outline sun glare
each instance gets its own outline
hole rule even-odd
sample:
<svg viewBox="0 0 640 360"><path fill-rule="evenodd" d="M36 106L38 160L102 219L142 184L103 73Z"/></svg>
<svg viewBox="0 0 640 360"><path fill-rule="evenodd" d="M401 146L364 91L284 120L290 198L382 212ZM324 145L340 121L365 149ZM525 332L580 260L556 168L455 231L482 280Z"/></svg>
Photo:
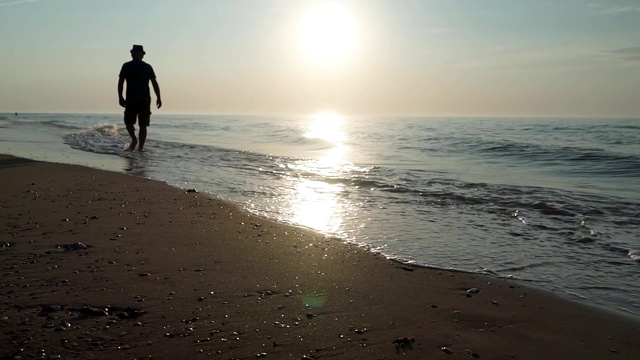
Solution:
<svg viewBox="0 0 640 360"><path fill-rule="evenodd" d="M358 31L355 19L353 15L347 8L340 4L336 3L324 3L308 9L301 17L297 28L298 43L302 53L312 61L319 64L326 65L332 64L348 58L354 51L358 43Z"/></svg>
<svg viewBox="0 0 640 360"><path fill-rule="evenodd" d="M332 113L319 113L312 116L312 123L308 126L304 136L308 138L316 138L325 140L337 144L341 143L344 139L345 135L343 131L340 130L343 120L342 116Z"/></svg>

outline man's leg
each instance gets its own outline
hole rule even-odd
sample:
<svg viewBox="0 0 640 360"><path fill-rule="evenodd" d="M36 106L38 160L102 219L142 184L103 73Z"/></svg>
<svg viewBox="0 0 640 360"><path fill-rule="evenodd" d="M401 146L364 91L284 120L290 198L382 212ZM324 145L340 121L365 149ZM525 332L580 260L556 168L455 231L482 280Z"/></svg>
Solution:
<svg viewBox="0 0 640 360"><path fill-rule="evenodd" d="M147 134L147 126L140 125L139 130L139 144L138 149L139 151L143 151L144 146Z"/></svg>
<svg viewBox="0 0 640 360"><path fill-rule="evenodd" d="M131 151L135 150L136 144L137 146L138 141L135 134L135 129L134 124L132 124L128 123L127 125L126 123L126 128L132 140L130 145L129 147L129 151ZM146 136L146 129L145 131L145 138Z"/></svg>
<svg viewBox="0 0 640 360"><path fill-rule="evenodd" d="M150 107L151 100L149 96L149 98L145 99L144 108L141 112L138 117L139 123L139 131L138 135L139 139L139 143L138 150L143 152L144 148L145 142L147 135L147 128L150 124L150 118L151 114Z"/></svg>

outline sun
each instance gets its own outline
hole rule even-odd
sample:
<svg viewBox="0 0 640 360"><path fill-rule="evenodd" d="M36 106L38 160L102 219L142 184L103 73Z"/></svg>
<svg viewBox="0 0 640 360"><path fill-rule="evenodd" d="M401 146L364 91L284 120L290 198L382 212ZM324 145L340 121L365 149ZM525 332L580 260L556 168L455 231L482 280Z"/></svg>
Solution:
<svg viewBox="0 0 640 360"><path fill-rule="evenodd" d="M354 52L358 44L358 29L355 17L344 5L337 3L323 3L307 9L300 18L297 29L298 43L300 49L303 55L313 62L326 65L336 63L348 59Z"/></svg>

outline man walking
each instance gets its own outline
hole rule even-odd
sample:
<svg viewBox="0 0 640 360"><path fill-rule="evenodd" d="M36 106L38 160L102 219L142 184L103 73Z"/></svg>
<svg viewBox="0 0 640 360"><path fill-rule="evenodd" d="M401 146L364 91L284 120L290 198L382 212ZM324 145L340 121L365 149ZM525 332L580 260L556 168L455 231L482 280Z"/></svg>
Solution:
<svg viewBox="0 0 640 360"><path fill-rule="evenodd" d="M132 140L128 150L133 151L138 145L138 151L143 151L147 133L147 128L150 123L151 110L150 112L151 97L148 83L151 81L157 100L156 101L157 109L162 106L160 91L153 68L148 64L142 61L145 53L142 45L133 45L131 52L132 61L123 64L119 76L118 88L119 104L125 108L124 115L124 121L128 132ZM136 117L139 121L139 133L136 138L135 129ZM123 95L124 84L126 80L126 99Z"/></svg>

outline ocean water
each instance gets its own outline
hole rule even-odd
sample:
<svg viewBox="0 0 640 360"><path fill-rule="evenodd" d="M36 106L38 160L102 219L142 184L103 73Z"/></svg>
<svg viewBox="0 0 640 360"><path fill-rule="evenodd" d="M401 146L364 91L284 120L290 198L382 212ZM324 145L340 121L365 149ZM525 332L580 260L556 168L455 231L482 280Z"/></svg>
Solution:
<svg viewBox="0 0 640 360"><path fill-rule="evenodd" d="M119 114L0 114L0 152L40 160L78 164L164 181L173 186L198 190L242 205L246 210L275 220L307 227L399 260L430 267L459 270L509 278L555 292L565 297L640 316L640 119L362 117L327 114L301 116L153 115L145 153L123 151L129 142Z"/></svg>

